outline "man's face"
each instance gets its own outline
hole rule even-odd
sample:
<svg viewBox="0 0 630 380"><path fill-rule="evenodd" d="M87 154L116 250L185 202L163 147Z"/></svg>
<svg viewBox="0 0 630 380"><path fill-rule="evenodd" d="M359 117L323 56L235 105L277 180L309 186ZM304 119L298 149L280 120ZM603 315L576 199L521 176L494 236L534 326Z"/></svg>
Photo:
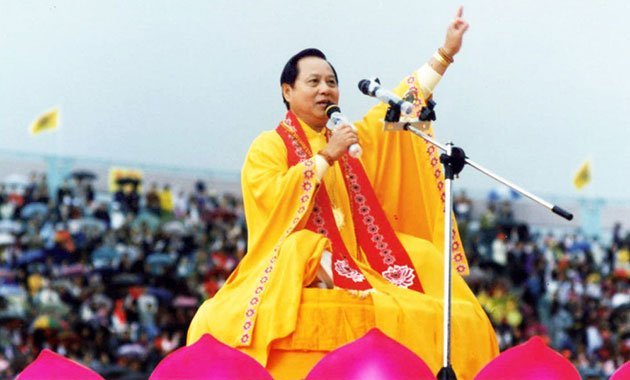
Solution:
<svg viewBox="0 0 630 380"><path fill-rule="evenodd" d="M299 61L297 65L299 73L293 86L283 83L282 88L284 97L290 105L290 110L294 112L297 116L313 128L321 128L325 127L327 120L325 111L329 103L338 104L339 94L336 78L333 71L328 62L323 59L316 57L305 57Z"/></svg>

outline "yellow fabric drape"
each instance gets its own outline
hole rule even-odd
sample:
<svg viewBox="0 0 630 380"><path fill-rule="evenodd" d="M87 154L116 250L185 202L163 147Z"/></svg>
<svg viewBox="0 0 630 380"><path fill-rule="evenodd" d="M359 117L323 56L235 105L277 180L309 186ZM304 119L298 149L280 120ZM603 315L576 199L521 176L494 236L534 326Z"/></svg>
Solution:
<svg viewBox="0 0 630 380"><path fill-rule="evenodd" d="M274 130L262 134L252 143L242 171L243 198L249 233L248 253L220 291L200 307L191 324L188 335L189 345L206 333L248 354L266 366L271 348L277 346L284 350L328 351L362 336L362 327L353 326L357 318L347 316L337 325L324 325L304 312L304 290L319 293L324 300L314 306L321 313L335 315L346 303L343 297L352 297L339 290L303 289L314 279L321 252L329 246L329 241L321 235L302 229L308 217L318 183L315 177L306 174L314 165L314 160L287 167L287 151L281 138ZM364 254L357 246L352 222L350 205L339 164L329 168L323 179L334 207L338 207L345 217L340 232L349 251L376 291L368 299L357 301L367 308L349 309L344 312L374 313L370 323L414 351L436 372L441 367L442 325L442 283L443 208L435 170L426 144L407 132L382 132L382 122L386 105L377 105L356 125L364 152L362 161L371 182L388 218L413 262L426 294L396 287L370 268ZM460 379L470 378L499 352L492 327L483 310L461 277L455 273L453 280L453 365ZM313 153L326 145L324 136L303 125ZM413 78L405 81L395 90L402 95L411 87L420 88ZM264 289L258 293L264 276Z"/></svg>

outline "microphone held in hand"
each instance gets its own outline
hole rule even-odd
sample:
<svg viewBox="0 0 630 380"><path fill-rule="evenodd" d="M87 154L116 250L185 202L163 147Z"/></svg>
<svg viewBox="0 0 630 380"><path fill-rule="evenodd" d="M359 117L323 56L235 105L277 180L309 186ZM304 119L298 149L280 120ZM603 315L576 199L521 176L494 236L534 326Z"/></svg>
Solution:
<svg viewBox="0 0 630 380"><path fill-rule="evenodd" d="M390 105L390 106L399 108L401 112L408 115L412 113L413 109L413 105L409 102L403 100L392 92L381 88L380 82L377 77L373 79L366 79L362 80L357 84L361 92L366 95L377 98L383 102Z"/></svg>
<svg viewBox="0 0 630 380"><path fill-rule="evenodd" d="M357 130L341 112L339 106L334 104L329 104L326 110L326 114L329 119L329 123L327 124L327 128L333 131L341 124L345 123L350 125L353 129ZM348 152L351 156L355 158L359 158L362 153L362 149L358 143L354 143L348 147Z"/></svg>

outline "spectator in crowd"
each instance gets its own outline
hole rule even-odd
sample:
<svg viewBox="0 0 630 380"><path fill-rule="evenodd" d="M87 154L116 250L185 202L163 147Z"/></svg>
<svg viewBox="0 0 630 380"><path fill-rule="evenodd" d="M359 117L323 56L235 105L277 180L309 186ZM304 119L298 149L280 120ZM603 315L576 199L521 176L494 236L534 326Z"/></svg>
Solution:
<svg viewBox="0 0 630 380"><path fill-rule="evenodd" d="M159 193L160 206L162 215L170 216L172 214L174 205L173 202L173 198L170 186L169 184L165 184L162 189Z"/></svg>
<svg viewBox="0 0 630 380"><path fill-rule="evenodd" d="M150 188L145 196L146 204L146 208L155 215L159 217L161 214L161 209L160 198L157 183L152 183Z"/></svg>

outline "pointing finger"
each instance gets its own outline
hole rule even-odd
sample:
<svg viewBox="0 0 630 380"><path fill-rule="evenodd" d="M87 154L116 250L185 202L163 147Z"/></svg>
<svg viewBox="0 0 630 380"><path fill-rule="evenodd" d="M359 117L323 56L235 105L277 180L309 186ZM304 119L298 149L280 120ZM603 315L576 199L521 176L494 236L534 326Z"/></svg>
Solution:
<svg viewBox="0 0 630 380"><path fill-rule="evenodd" d="M456 18L458 18L462 17L463 13L463 6L459 6L458 10L457 11Z"/></svg>

